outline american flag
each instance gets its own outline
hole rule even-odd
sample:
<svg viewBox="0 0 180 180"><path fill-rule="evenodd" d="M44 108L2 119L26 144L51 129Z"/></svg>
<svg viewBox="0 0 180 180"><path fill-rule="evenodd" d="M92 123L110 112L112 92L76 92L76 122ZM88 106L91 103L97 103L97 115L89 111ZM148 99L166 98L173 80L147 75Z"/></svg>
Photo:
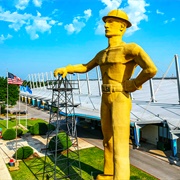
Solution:
<svg viewBox="0 0 180 180"><path fill-rule="evenodd" d="M22 85L23 81L23 80L16 76L11 73L8 72L8 84Z"/></svg>

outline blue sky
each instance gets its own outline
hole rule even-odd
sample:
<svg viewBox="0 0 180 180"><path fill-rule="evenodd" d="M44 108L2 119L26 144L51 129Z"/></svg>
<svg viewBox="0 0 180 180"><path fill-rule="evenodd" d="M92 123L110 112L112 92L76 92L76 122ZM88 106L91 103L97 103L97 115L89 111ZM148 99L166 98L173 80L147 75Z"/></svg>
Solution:
<svg viewBox="0 0 180 180"><path fill-rule="evenodd" d="M180 0L0 0L0 76L6 76L7 70L23 79L28 79L28 74L55 71L54 69L70 64L85 63L92 59L99 51L107 47L107 39L104 35L104 25L101 18L111 10L119 8L126 11L133 25L126 33L123 38L126 43L135 42L144 48L158 67L158 76L162 76L166 71L175 54L180 53L180 32L179 34L180 20L179 10L180 4ZM169 75L175 74L174 65L169 70Z"/></svg>

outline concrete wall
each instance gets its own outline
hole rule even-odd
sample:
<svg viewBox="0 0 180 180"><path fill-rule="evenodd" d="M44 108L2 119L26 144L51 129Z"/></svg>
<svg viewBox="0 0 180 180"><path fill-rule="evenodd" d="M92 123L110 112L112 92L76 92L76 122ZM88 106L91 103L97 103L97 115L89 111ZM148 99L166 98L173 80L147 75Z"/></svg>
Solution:
<svg viewBox="0 0 180 180"><path fill-rule="evenodd" d="M141 137L147 140L146 141L146 142L156 145L157 145L158 137L158 126L154 125L147 125L141 128Z"/></svg>

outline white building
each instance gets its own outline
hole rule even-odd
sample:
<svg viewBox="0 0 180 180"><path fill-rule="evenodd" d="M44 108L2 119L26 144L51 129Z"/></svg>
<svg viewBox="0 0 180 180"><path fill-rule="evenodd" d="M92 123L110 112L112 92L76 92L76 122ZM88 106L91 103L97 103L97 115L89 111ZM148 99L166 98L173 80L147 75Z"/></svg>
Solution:
<svg viewBox="0 0 180 180"><path fill-rule="evenodd" d="M135 146L140 146L141 141L143 141L156 145L158 149L165 150L172 149L172 156L180 158L180 112L180 95L179 78L154 78L144 84L142 90L139 90L131 94L132 101L131 122L131 136L134 140ZM78 84L78 89L74 89L73 93L74 103L76 105L75 110L75 116L81 121L88 121L90 126L94 128L100 126L100 115L101 93L101 79L99 75L98 69L94 69L94 70L88 73L82 75L76 74L73 76L68 76L68 79ZM52 85L50 80L54 80L51 72L49 77L47 73L37 74L29 75L29 79L31 88L33 93L31 94L24 92L20 93L22 101L27 102L33 106L37 106L40 108L49 109L51 104L52 94L51 90L46 89Z"/></svg>

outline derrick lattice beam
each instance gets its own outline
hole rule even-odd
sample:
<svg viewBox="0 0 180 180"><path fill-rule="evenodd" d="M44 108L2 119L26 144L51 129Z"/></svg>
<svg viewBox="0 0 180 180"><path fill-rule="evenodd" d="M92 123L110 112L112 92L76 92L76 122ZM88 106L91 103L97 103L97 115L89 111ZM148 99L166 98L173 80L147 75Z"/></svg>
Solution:
<svg viewBox="0 0 180 180"><path fill-rule="evenodd" d="M49 124L55 125L55 130L48 131L47 136L47 142L46 149L44 166L43 173L43 179L50 179L54 180L59 179L71 179L75 180L81 179L81 171L79 155L78 142L76 127L76 122L74 110L73 93L72 94L73 89L78 88L78 84L77 84L72 81L70 81L66 78L60 78L57 80L53 80L48 83L50 86L47 88L52 90L52 99L50 107L50 113Z"/></svg>

